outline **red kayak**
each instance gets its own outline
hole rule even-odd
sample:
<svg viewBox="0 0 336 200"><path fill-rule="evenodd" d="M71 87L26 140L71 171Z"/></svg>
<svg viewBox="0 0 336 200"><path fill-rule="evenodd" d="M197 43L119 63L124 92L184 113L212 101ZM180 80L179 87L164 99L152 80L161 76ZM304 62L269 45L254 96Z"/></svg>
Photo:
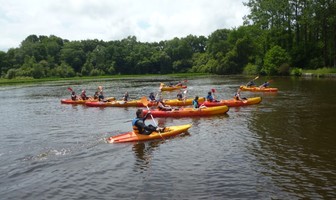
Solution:
<svg viewBox="0 0 336 200"><path fill-rule="evenodd" d="M261 103L262 99L261 97L254 97L252 98L248 98L245 100L237 100L233 99L225 100L221 100L217 102L212 102L206 101L202 104L208 107L218 106L222 106L225 105L231 107L245 106L250 105Z"/></svg>

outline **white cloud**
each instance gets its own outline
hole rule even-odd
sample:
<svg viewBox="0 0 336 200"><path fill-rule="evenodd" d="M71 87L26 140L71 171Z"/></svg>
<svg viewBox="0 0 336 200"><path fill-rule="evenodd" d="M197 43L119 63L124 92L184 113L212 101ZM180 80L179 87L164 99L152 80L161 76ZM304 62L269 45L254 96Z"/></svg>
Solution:
<svg viewBox="0 0 336 200"><path fill-rule="evenodd" d="M244 7L242 2L247 0L141 0L42 0L0 0L0 25L1 29L0 36L0 49L5 51L13 47L19 47L20 43L28 36L32 34L39 35L55 35L65 39L74 40L97 39L106 41L115 40L120 40L129 36L136 36L139 41L146 42L150 42L173 39L175 37L184 37L190 34L207 36L218 29L238 27L243 24L242 17L247 14L248 9Z"/></svg>

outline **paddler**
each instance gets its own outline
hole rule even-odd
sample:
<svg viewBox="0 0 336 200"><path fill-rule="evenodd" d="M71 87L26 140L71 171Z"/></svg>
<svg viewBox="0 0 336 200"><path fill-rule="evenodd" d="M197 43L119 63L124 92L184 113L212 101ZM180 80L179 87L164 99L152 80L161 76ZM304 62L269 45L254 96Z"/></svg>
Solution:
<svg viewBox="0 0 336 200"><path fill-rule="evenodd" d="M165 129L163 128L156 127L150 124L149 126L145 125L145 121L148 116L149 115L151 114L150 111L144 116L143 111L142 109L138 109L136 112L136 119L135 117L132 121L133 132L137 134L150 135L153 131L161 132Z"/></svg>
<svg viewBox="0 0 336 200"><path fill-rule="evenodd" d="M267 88L270 84L270 82L266 81L261 85L260 84L259 88Z"/></svg>
<svg viewBox="0 0 336 200"><path fill-rule="evenodd" d="M76 96L75 91L72 91L71 95L71 99L74 101L78 100L77 99L77 94Z"/></svg>

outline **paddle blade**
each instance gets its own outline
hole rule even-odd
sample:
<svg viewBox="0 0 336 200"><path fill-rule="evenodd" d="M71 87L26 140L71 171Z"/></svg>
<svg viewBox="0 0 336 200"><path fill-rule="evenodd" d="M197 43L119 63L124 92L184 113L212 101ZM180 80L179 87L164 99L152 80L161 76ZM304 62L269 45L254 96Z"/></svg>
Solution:
<svg viewBox="0 0 336 200"><path fill-rule="evenodd" d="M140 100L142 104L146 107L147 107L149 103L146 96L143 96Z"/></svg>
<svg viewBox="0 0 336 200"><path fill-rule="evenodd" d="M253 79L255 80L259 78L260 77L258 76Z"/></svg>
<svg viewBox="0 0 336 200"><path fill-rule="evenodd" d="M213 92L214 94L216 91L214 88L210 90Z"/></svg>
<svg viewBox="0 0 336 200"><path fill-rule="evenodd" d="M70 87L66 88L71 92L74 90Z"/></svg>
<svg viewBox="0 0 336 200"><path fill-rule="evenodd" d="M187 92L187 90L183 90L185 91L182 93L186 94Z"/></svg>

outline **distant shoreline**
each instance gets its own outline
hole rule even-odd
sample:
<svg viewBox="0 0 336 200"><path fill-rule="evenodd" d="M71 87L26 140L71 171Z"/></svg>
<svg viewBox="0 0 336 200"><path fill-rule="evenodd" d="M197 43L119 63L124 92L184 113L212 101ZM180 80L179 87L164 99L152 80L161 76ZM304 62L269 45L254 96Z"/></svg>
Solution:
<svg viewBox="0 0 336 200"><path fill-rule="evenodd" d="M323 74L313 73L302 73L302 75L300 76L305 77L309 77L324 78L336 78L336 73Z"/></svg>

